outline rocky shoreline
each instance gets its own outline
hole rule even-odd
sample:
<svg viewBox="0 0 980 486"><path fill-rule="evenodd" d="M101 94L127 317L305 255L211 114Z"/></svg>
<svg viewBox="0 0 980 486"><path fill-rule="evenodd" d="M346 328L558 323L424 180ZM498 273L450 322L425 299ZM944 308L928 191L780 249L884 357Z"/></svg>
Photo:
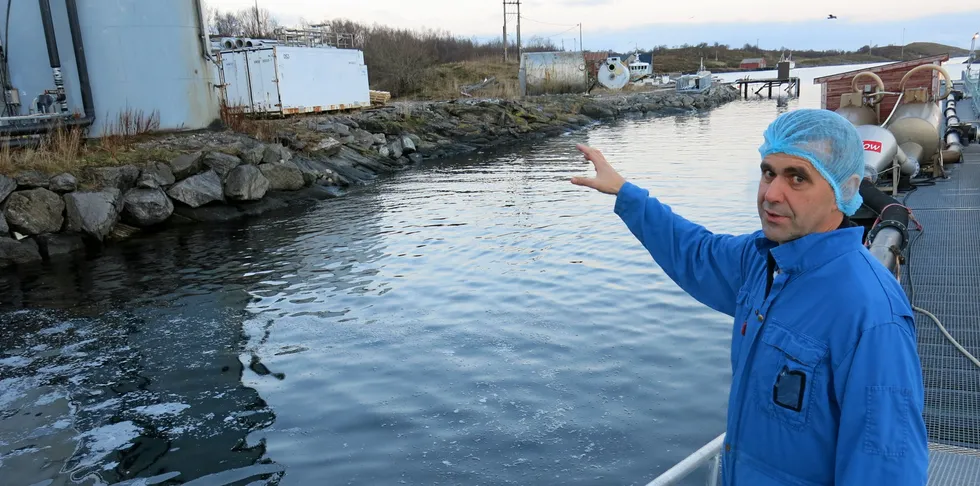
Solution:
<svg viewBox="0 0 980 486"><path fill-rule="evenodd" d="M352 114L297 117L276 121L274 132L263 137L266 142L231 130L165 135L140 144L149 149L161 149L178 155L170 160L148 160L141 164L112 167L87 167L75 173L47 174L29 170L0 178L0 267L30 264L101 249L103 245L173 225L238 220L296 204L341 196L348 189L368 183L380 175L397 172L427 159L437 159L520 141L554 136L633 113L658 113L707 109L735 100L739 94L731 86L715 86L705 93L693 95L664 91L594 95L548 95L519 100L464 100L448 102L404 102Z"/></svg>

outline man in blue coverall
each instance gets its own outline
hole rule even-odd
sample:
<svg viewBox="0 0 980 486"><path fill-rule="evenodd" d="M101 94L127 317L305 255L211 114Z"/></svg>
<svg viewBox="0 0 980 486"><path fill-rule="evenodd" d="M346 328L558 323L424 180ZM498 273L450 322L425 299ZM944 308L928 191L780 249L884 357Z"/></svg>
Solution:
<svg viewBox="0 0 980 486"><path fill-rule="evenodd" d="M725 485L925 485L927 480L927 435L923 417L924 390L911 305L897 280L862 246L863 230L848 219L862 203L858 190L864 172L862 140L851 123L832 111L801 109L782 114L765 131L757 202L762 229L747 235L714 234L672 212L670 208L618 174L599 151L579 144L578 149L595 165L596 177L575 177L570 182L616 196L615 211L673 281L698 301L733 318L731 361L733 372L722 457L722 477Z"/></svg>

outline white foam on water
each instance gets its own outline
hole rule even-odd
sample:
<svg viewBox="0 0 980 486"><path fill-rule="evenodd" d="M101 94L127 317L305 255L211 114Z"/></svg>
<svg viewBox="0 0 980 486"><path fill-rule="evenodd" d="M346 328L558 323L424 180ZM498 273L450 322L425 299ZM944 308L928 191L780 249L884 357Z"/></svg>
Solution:
<svg viewBox="0 0 980 486"><path fill-rule="evenodd" d="M84 433L80 436L87 442L88 454L79 460L79 467L93 466L101 459L111 452L131 444L133 440L140 435L140 429L130 421L126 421L114 424L102 426Z"/></svg>
<svg viewBox="0 0 980 486"><path fill-rule="evenodd" d="M15 368L20 368L24 367L33 362L33 359L20 356L14 356L6 358L0 359L0 366L5 366Z"/></svg>
<svg viewBox="0 0 980 486"><path fill-rule="evenodd" d="M178 415L184 410L190 408L190 405L179 403L165 403L153 405L137 407L133 409L135 412L151 416L157 417L165 415Z"/></svg>

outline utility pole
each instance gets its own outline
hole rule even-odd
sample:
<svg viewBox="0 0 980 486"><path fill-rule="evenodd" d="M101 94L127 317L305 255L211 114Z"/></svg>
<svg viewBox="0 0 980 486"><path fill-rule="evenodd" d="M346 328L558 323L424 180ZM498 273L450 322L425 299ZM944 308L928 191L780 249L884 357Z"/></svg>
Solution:
<svg viewBox="0 0 980 486"><path fill-rule="evenodd" d="M580 32L579 43L579 51L585 52L584 51L584 47L582 47L582 24L581 22L578 24Z"/></svg>
<svg viewBox="0 0 980 486"><path fill-rule="evenodd" d="M507 43L507 1L503 0L504 18L503 16L504 21L503 26L503 44L504 58L505 64L508 60Z"/></svg>
<svg viewBox="0 0 980 486"><path fill-rule="evenodd" d="M516 0L517 12L517 44L519 59L522 55L521 31L521 27L520 20L521 22L520 5L521 4L520 0Z"/></svg>
<svg viewBox="0 0 980 486"><path fill-rule="evenodd" d="M262 37L262 22L259 21L259 0L255 0L255 37Z"/></svg>
<svg viewBox="0 0 980 486"><path fill-rule="evenodd" d="M512 13L508 11L508 5L512 5L516 6L517 26L516 40L518 51L518 56L520 57L522 48L521 41L520 16L520 8L521 0L503 0L504 18L503 36L504 52L504 58L506 62L508 58L507 41L507 17Z"/></svg>
<svg viewBox="0 0 980 486"><path fill-rule="evenodd" d="M903 28L902 39L901 59L903 62L904 60L904 56L905 40L904 42L905 34L905 28Z"/></svg>

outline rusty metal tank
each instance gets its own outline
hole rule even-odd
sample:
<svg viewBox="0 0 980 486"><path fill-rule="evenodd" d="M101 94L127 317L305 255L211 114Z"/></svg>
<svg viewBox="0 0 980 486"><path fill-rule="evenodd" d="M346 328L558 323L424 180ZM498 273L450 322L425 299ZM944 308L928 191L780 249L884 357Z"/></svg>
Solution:
<svg viewBox="0 0 980 486"><path fill-rule="evenodd" d="M556 94L567 93L582 93L588 90L589 84L589 74L586 68L585 55L581 52L524 52L521 57L519 75L520 90L522 95Z"/></svg>

